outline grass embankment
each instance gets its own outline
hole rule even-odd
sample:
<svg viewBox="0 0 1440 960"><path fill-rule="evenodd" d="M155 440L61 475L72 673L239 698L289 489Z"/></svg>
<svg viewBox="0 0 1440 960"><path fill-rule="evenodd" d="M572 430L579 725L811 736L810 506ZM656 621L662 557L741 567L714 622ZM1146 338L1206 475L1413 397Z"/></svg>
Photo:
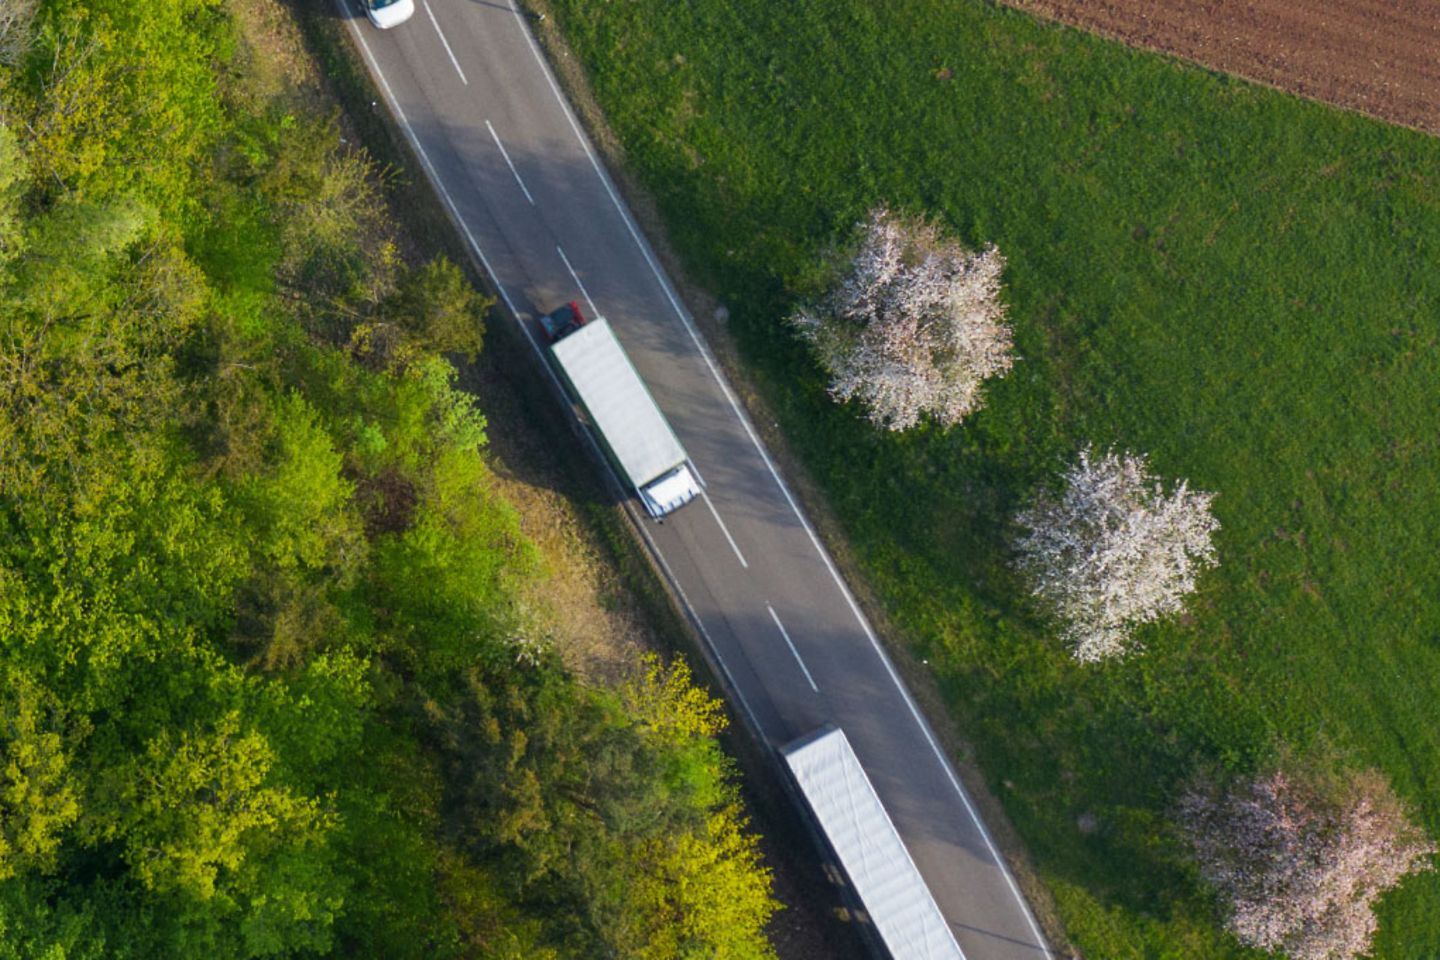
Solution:
<svg viewBox="0 0 1440 960"><path fill-rule="evenodd" d="M818 479L886 613L929 665L1052 891L1075 943L1092 958L1244 956L1227 940L1164 825L1178 785L1202 761L1245 767L1279 738L1302 751L1327 745L1382 769L1440 835L1440 646L1440 519L1436 332L1440 287L1432 256L1440 237L1440 142L979 4L954 0L663 3L557 1L557 13L639 178L658 200L672 239L693 275L730 306L733 334L794 450ZM932 212L971 243L996 242L1009 258L1008 283L1021 361L971 424L885 436L825 398L821 373L781 323L824 249L878 202ZM1221 570L1207 577L1186 618L1146 631L1143 657L1088 669L1071 663L1008 567L1007 517L1085 441L1151 452L1157 470L1219 493ZM1416 877L1384 901L1376 958L1429 957L1440 940L1440 873ZM1083 813L1099 821L1091 834L1076 825Z"/></svg>

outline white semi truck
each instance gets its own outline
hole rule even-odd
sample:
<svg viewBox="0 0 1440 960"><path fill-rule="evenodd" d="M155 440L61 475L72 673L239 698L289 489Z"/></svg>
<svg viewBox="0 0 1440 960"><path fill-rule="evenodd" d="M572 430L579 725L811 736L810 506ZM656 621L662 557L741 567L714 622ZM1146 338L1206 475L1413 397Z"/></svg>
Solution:
<svg viewBox="0 0 1440 960"><path fill-rule="evenodd" d="M605 319L599 316L587 321L574 301L541 318L541 324L551 342L549 354L574 399L584 408L602 444L623 478L632 486L649 516L660 519L699 496L701 492L684 450Z"/></svg>
<svg viewBox="0 0 1440 960"><path fill-rule="evenodd" d="M817 826L847 877L879 940L893 960L965 960L963 952L843 731L829 724L779 749L782 758L806 802Z"/></svg>

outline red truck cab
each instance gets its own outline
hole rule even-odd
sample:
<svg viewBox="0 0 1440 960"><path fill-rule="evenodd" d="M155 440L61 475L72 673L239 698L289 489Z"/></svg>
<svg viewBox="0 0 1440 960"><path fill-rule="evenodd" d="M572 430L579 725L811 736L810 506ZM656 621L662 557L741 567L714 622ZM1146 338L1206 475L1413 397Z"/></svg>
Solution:
<svg viewBox="0 0 1440 960"><path fill-rule="evenodd" d="M584 325L585 318L577 302L572 300L568 304L540 317L539 321L549 342L553 344Z"/></svg>

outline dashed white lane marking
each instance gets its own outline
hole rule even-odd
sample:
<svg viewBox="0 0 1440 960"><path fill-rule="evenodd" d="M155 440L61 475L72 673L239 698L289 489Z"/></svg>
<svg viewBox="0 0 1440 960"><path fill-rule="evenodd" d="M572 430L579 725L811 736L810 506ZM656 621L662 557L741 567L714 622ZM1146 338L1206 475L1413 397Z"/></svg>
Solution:
<svg viewBox="0 0 1440 960"><path fill-rule="evenodd" d="M743 555L734 539L713 504L708 494L702 489L701 496L735 554L742 567L748 569L748 563Z"/></svg>
<svg viewBox="0 0 1440 960"><path fill-rule="evenodd" d="M437 20L426 1L422 0L422 5L447 53L463 84L468 85L468 81L454 53Z"/></svg>
<svg viewBox="0 0 1440 960"><path fill-rule="evenodd" d="M515 305L469 226L464 219L390 86L360 29L352 17L346 16L352 35L359 44L369 68L379 81L385 98L450 215L461 231L539 360L554 389L564 396L564 387L546 359L542 348L534 334L520 317ZM718 666L754 729L766 737L766 730L722 656L717 645L642 519L637 517L631 505L626 511L654 557L658 560L667 580L677 592L686 611L707 645L711 658ZM595 439L588 430L581 430L592 451L605 468L617 486L622 486ZM342 13L348 13L346 0L335 0Z"/></svg>
<svg viewBox="0 0 1440 960"><path fill-rule="evenodd" d="M599 311L580 278L562 248L557 244L556 250L565 266L590 308L592 318L599 315Z"/></svg>
<svg viewBox="0 0 1440 960"><path fill-rule="evenodd" d="M818 693L818 687L785 628L773 607L767 603L767 608L771 617L813 691Z"/></svg>
<svg viewBox="0 0 1440 960"><path fill-rule="evenodd" d="M526 199L532 206L536 205L534 200L523 180L520 176L508 153L489 120L487 118L486 126L498 148L505 162Z"/></svg>
<svg viewBox="0 0 1440 960"><path fill-rule="evenodd" d="M630 232L731 407L849 605L924 736L981 835L993 859L1022 910L1035 939L1048 956L1052 954L1029 907L969 797L878 640L805 515L801 511L726 382L721 378L712 356L677 301L674 292L639 235L626 209L621 203L568 106L516 7L510 8L557 101ZM379 80L387 100L450 213L517 321L520 317L498 277L454 203L402 109L354 19L347 17L351 32L360 45L370 69ZM752 722L761 731L758 718L721 657L713 641L643 523L638 528L678 593ZM563 390L532 333L524 328L525 335L557 389ZM336 0L337 5L346 13L346 0ZM597 445L588 432L584 433L592 448Z"/></svg>
<svg viewBox="0 0 1440 960"><path fill-rule="evenodd" d="M1048 956L1052 954L1034 916L986 827L948 760L869 624L808 519L803 513L773 463L733 392L720 374L714 360L640 234L628 210L621 201L557 84L518 8L511 6L516 21L554 96L602 184L673 308L758 453L846 600L890 678L899 690L911 714L983 839L991 856L1020 907L1035 940Z"/></svg>

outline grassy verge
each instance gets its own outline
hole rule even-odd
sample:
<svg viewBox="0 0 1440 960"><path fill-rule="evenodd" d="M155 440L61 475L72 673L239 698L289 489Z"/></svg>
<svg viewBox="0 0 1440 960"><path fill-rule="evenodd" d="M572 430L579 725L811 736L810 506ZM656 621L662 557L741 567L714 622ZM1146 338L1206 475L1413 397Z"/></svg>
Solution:
<svg viewBox="0 0 1440 960"><path fill-rule="evenodd" d="M699 643L599 477L596 466L545 383L527 342L509 318L495 316L486 331L486 346L476 363L462 370L462 385L477 396L488 418L489 450L507 500L520 509L522 529L537 545L550 571L544 606L555 615L556 638L568 663L589 679L608 684L632 671L640 650L684 655L717 691L718 679L706 671ZM740 767L744 800L760 834L767 864L775 873L775 894L785 906L768 932L782 960L859 960L860 942L845 924L835 922L840 892L811 870L812 853L786 795L773 782L773 761L735 723L721 741ZM412 156L398 127L392 122L330 4L291 4L311 53L345 111L345 123L389 174L387 185L391 210L409 238L421 238L435 248L418 252L425 257L441 253L466 266L478 287L490 289Z"/></svg>
<svg viewBox="0 0 1440 960"><path fill-rule="evenodd" d="M1440 833L1440 735L1431 718L1440 687L1440 566L1432 549L1440 529L1436 322L1440 289L1430 253L1440 239L1440 143L968 0L662 3L560 0L553 5L638 178L654 197L688 270L728 307L739 348L791 445L815 477L891 622L930 667L1085 954L1109 958L1244 956L1216 932L1215 915L1164 826L1175 788L1201 760L1246 766L1278 737L1301 749L1326 743L1382 770ZM990 408L961 430L883 437L828 401L811 359L778 324L821 251L876 202L930 211L971 242L995 241L1005 251L1021 364L991 391ZM1222 564L1183 620L1148 631L1146 656L1093 670L1072 665L1030 607L1008 566L1006 517L1085 440L1149 451L1158 470L1219 492ZM1384 902L1377 958L1427 957L1440 939L1440 878L1417 877Z"/></svg>

